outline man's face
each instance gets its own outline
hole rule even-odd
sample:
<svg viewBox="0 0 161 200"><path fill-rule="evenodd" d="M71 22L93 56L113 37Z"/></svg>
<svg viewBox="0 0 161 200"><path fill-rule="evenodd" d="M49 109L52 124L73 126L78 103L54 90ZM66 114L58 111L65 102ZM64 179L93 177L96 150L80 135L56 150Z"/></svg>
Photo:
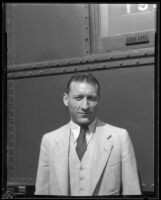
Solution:
<svg viewBox="0 0 161 200"><path fill-rule="evenodd" d="M64 93L64 102L65 106L68 106L71 117L71 118L75 123L79 125L84 124L90 124L95 118L97 110L99 97L98 94L98 90L97 85L93 85L89 83L85 82L77 82L73 81L70 86L70 89L69 94Z"/></svg>

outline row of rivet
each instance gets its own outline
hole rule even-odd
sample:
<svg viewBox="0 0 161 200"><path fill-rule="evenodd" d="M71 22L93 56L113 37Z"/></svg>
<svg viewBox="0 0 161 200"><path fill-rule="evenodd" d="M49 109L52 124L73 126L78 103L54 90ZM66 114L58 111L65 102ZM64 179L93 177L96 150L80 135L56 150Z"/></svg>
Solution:
<svg viewBox="0 0 161 200"><path fill-rule="evenodd" d="M96 62L105 62L117 60L133 59L134 58L149 57L154 56L154 49L149 48L151 49L144 51L134 51L129 54L127 53L122 53L115 55L103 54L97 55L97 57L92 55L87 57L71 59L66 60L61 60L56 62L36 63L17 65L8 66L8 72L23 70L29 70L49 68L51 67L54 68L65 66L69 66L81 64L86 64Z"/></svg>
<svg viewBox="0 0 161 200"><path fill-rule="evenodd" d="M76 60L71 60L65 61L67 60L61 61L58 63L50 63L42 64L44 63L30 64L23 64L19 66L8 66L8 72L22 70L39 69L44 68L57 67L73 65L78 64L82 64L96 62L100 62L117 60L121 60L134 58L146 56L154 56L154 53L150 54L148 54L147 52L139 55L129 55L111 56L101 57L97 56L97 58L91 56L90 58L83 58L81 61L80 59ZM85 40L87 40L88 41L87 37Z"/></svg>
<svg viewBox="0 0 161 200"><path fill-rule="evenodd" d="M9 178L11 177L15 177L15 165L14 167L15 159L15 102L14 100L15 96L14 85L14 81L9 80L8 83L8 88L9 92L8 97L8 129L8 142L7 146L8 146L7 152L8 160L8 165L9 175L8 173Z"/></svg>
<svg viewBox="0 0 161 200"><path fill-rule="evenodd" d="M90 48L89 39L89 28L88 15L87 17L88 13L88 5L86 5L84 6L85 10L85 15L87 15L83 18L85 18L85 22L84 22L85 24L84 28L85 26L84 30L85 34L85 40L84 38L85 41L85 45L84 43L85 48L84 46L85 54L89 54L90 52L89 53Z"/></svg>
<svg viewBox="0 0 161 200"><path fill-rule="evenodd" d="M14 29L15 31L14 26L14 17L13 6L12 4L8 4L6 8L6 17L7 15L6 20L7 18L6 22L6 26L7 38L7 61L8 65L12 65L14 64L15 56L14 54L15 50L14 42L15 40Z"/></svg>
<svg viewBox="0 0 161 200"><path fill-rule="evenodd" d="M41 70L34 70L30 71L16 72L8 73L8 78L15 78L28 77L45 75L56 74L72 72L78 71L95 70L113 68L125 67L136 66L147 65L154 64L154 57L148 57L145 59L146 58L140 59L123 60L125 61L123 62L118 61L114 61L111 63L108 62L95 64L82 65L78 66L80 65L69 67L53 68Z"/></svg>
<svg viewBox="0 0 161 200"><path fill-rule="evenodd" d="M69 70L69 69L67 70L65 69L57 71L53 70L47 70L49 71L45 70L47 71L44 70L40 72L38 71L34 72L30 72L26 73L28 72L18 73L12 73L8 74L8 79L17 78L29 77L36 76L47 75L56 74L65 73L79 71L94 70L99 68L93 67L87 67L86 69L80 68L82 69L78 68L74 68L74 70ZM98 69L114 68L113 66L109 67L105 65L103 65ZM120 62L119 66L116 67L121 67L123 66ZM138 61L136 65L140 65L139 64L141 65ZM150 64L154 64L152 63L147 63Z"/></svg>

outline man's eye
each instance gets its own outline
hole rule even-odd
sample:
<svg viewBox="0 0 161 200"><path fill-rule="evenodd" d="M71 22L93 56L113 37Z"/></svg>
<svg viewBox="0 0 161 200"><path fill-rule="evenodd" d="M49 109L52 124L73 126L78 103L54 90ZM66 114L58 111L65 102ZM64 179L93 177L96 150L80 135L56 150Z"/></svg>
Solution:
<svg viewBox="0 0 161 200"><path fill-rule="evenodd" d="M96 101L97 99L97 97L89 97L88 100L91 101Z"/></svg>
<svg viewBox="0 0 161 200"><path fill-rule="evenodd" d="M74 99L78 101L82 99L81 97L75 97Z"/></svg>

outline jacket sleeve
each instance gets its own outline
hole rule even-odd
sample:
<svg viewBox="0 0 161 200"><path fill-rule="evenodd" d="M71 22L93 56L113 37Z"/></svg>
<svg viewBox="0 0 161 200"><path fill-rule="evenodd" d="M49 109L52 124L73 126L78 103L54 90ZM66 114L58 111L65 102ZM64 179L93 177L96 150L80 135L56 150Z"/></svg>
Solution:
<svg viewBox="0 0 161 200"><path fill-rule="evenodd" d="M141 191L140 186L138 175L137 166L134 149L127 131L125 130L121 136L122 154L122 194L125 195L141 195Z"/></svg>
<svg viewBox="0 0 161 200"><path fill-rule="evenodd" d="M48 195L49 193L49 167L48 150L48 138L44 135L41 142L40 151L38 166L36 182L35 191L35 195Z"/></svg>

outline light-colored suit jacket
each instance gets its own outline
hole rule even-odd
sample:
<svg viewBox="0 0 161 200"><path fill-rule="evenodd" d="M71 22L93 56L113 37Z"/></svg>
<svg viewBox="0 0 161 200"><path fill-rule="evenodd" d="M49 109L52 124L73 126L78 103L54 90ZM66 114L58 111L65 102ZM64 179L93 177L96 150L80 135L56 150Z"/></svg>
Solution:
<svg viewBox="0 0 161 200"><path fill-rule="evenodd" d="M94 163L92 168L90 189L89 196L94 195L120 195L120 188L122 188L122 195L141 195L140 187L137 170L135 155L131 141L128 134L126 130L107 124L97 120L95 135L96 139L94 150L95 149ZM36 183L35 195L68 195L68 185L69 181L68 166L69 141L70 135L70 124L68 123L60 128L44 135L42 139L40 151Z"/></svg>

